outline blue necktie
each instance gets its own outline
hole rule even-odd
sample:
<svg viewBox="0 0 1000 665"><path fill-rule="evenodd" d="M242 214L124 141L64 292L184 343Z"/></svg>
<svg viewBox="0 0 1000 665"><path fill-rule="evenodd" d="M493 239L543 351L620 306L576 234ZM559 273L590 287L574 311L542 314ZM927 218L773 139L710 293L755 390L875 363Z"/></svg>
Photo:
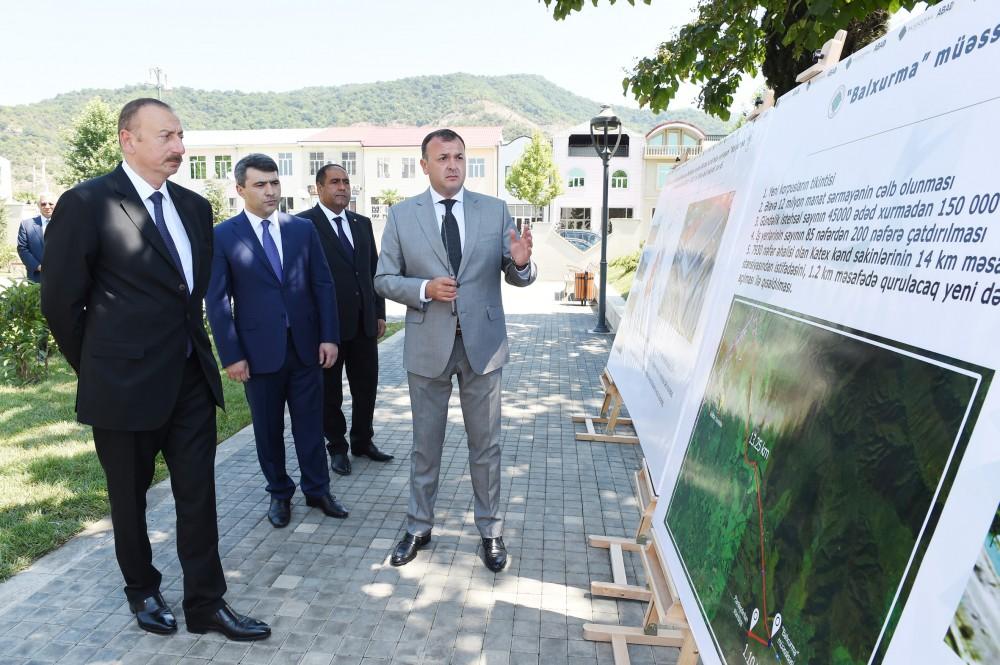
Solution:
<svg viewBox="0 0 1000 665"><path fill-rule="evenodd" d="M283 275L281 262L277 247L269 231L270 220L262 220L262 243L265 254L273 270L279 281L283 281Z"/></svg>
<svg viewBox="0 0 1000 665"><path fill-rule="evenodd" d="M336 225L338 236L348 257L353 257L353 253L354 249L344 232L344 229L342 223L344 221L342 217L338 215L333 218L333 220Z"/></svg>
<svg viewBox="0 0 1000 665"><path fill-rule="evenodd" d="M184 276L183 268L179 253L166 225L162 202L164 197L162 193L158 191L154 191L148 198L153 202L154 210L154 222L178 271Z"/></svg>

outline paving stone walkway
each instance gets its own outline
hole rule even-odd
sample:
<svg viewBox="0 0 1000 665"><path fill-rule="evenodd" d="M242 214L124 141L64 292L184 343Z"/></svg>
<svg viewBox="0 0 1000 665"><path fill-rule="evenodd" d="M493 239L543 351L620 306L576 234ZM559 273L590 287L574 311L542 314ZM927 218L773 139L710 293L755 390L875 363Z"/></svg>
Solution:
<svg viewBox="0 0 1000 665"><path fill-rule="evenodd" d="M513 359L504 371L502 500L506 523L504 537L512 557L508 570L494 576L480 563L461 413L455 391L450 409L433 543L406 567L391 568L387 557L403 529L407 502L411 424L400 334L380 346L380 389L376 420L376 444L397 457L387 465L356 458L351 477L335 477L333 491L350 506L348 520L333 520L306 506L300 492L294 497L291 525L278 531L264 517L268 504L249 427L219 446L217 480L220 545L232 606L271 623L272 638L252 645L227 642L220 635L189 635L182 624L180 571L175 549L174 506L167 481L149 490L148 517L156 564L164 574L163 595L177 613L181 631L169 637L155 636L138 630L123 598L109 520L102 521L0 587L0 664L54 663L128 664L217 663L332 665L385 665L400 663L538 665L613 663L610 646L582 640L582 625L588 621L641 624L643 607L638 602L590 598L590 581L612 579L607 551L587 548L586 534L629 535L639 521L631 478L641 459L637 446L576 443L570 415L600 407L600 377L612 338L589 333L595 318L589 308L555 303L545 284L525 289L504 289ZM677 649L629 647L633 664L674 664ZM288 463L294 478L294 453L289 440ZM627 561L631 576L639 563Z"/></svg>

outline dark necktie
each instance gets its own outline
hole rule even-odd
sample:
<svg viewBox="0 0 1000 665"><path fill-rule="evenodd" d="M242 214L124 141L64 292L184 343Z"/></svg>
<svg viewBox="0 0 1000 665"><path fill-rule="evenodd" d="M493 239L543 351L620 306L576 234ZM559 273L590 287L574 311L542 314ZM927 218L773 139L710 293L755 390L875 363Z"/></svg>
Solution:
<svg viewBox="0 0 1000 665"><path fill-rule="evenodd" d="M442 240L446 249L452 268L453 275L457 275L461 261L462 255L461 238L456 217L452 214L452 209L456 201L452 199L445 199L440 202L445 206L446 210L441 228Z"/></svg>
<svg viewBox="0 0 1000 665"><path fill-rule="evenodd" d="M262 220L262 245L266 256L272 268L280 283L283 279L283 275L281 262L279 253L275 242L269 231L270 220Z"/></svg>
<svg viewBox="0 0 1000 665"><path fill-rule="evenodd" d="M163 209L162 201L164 197L160 191L154 191L149 198L153 202L154 210L154 222L162 238L177 269L186 280L178 251L171 235L166 225ZM186 345L186 356L190 356L192 349L192 341L189 333Z"/></svg>
<svg viewBox="0 0 1000 665"><path fill-rule="evenodd" d="M158 191L154 191L148 198L153 202L154 210L154 219L155 225L160 234L175 265L180 274L184 276L183 266L177 249L173 239L166 225L162 202L164 197L162 193Z"/></svg>
<svg viewBox="0 0 1000 665"><path fill-rule="evenodd" d="M337 234L348 257L353 256L354 249L344 232L343 224L344 218L338 215L333 218L333 220L336 225Z"/></svg>

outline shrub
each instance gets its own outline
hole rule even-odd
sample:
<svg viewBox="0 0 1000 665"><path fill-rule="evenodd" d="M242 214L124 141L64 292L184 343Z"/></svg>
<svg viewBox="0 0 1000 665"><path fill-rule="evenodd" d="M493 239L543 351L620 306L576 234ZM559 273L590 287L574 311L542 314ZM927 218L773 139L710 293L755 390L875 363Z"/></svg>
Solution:
<svg viewBox="0 0 1000 665"><path fill-rule="evenodd" d="M4 381L20 384L35 383L44 379L48 372L48 349L55 344L51 341L47 324L40 310L40 286L27 281L17 281L0 294L0 374Z"/></svg>
<svg viewBox="0 0 1000 665"><path fill-rule="evenodd" d="M611 266L621 269L625 273L636 272L640 260L641 250L634 251L636 252L621 256L609 262Z"/></svg>

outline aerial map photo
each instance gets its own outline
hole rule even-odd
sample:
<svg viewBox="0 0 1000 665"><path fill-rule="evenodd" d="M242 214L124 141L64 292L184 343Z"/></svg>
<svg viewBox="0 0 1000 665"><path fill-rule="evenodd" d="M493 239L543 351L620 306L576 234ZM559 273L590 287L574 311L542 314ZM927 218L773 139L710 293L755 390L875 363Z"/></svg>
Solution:
<svg viewBox="0 0 1000 665"><path fill-rule="evenodd" d="M721 661L730 664L844 665L881 662L975 424L993 371L738 298L732 307L664 522L699 603Z"/></svg>
<svg viewBox="0 0 1000 665"><path fill-rule="evenodd" d="M986 535L984 543L970 576L969 581L957 610L945 636L945 642L963 662L972 665L995 665L1000 662L1000 504Z"/></svg>

